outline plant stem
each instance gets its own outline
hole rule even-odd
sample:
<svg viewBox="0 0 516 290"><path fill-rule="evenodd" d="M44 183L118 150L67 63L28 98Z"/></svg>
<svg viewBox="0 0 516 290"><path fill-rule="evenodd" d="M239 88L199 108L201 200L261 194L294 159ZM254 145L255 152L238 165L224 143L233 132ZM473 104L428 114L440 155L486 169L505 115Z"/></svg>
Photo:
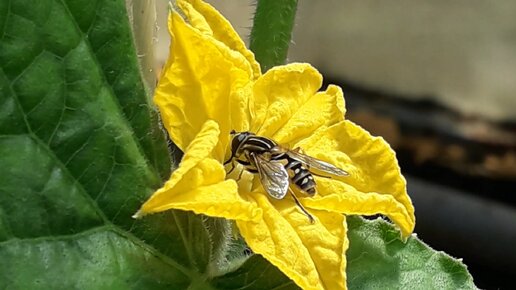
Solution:
<svg viewBox="0 0 516 290"><path fill-rule="evenodd" d="M152 97L156 83L155 62L153 48L156 35L156 7L155 0L125 0L128 14L132 27L139 63L140 63L141 73L144 80L148 98L150 103L152 104Z"/></svg>
<svg viewBox="0 0 516 290"><path fill-rule="evenodd" d="M250 48L254 53L257 60L261 65L262 70L264 72L274 66L278 65L285 64L293 29L297 5L298 0L258 0L254 20L250 41Z"/></svg>

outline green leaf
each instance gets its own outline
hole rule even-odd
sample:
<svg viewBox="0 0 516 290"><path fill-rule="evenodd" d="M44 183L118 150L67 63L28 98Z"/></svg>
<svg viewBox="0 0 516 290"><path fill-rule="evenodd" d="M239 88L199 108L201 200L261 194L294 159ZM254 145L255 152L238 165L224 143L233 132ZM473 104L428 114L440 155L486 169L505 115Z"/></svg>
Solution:
<svg viewBox="0 0 516 290"><path fill-rule="evenodd" d="M298 289L300 288L281 272L267 261L259 255L252 255L239 267L236 270L214 279L211 283L219 289L234 289L259 290L263 289L290 290Z"/></svg>
<svg viewBox="0 0 516 290"><path fill-rule="evenodd" d="M3 267L0 285L4 288L17 289L141 289L186 289L190 282L186 275L176 269L170 269L172 264L143 245L137 243L126 233L115 230L110 227L99 227L89 231L66 237L44 237L37 239L12 240L3 243L0 252L2 262L9 267Z"/></svg>
<svg viewBox="0 0 516 290"><path fill-rule="evenodd" d="M400 232L392 224L380 219L372 221L355 216L347 217L350 246L346 254L348 263L347 268L347 281L349 289L476 289L473 280L464 264L444 253L433 250L415 237L410 237L405 244L400 238ZM242 260L235 259L235 263L240 263L229 273L215 279L212 283L221 289L300 289L283 274L260 256L254 254L242 264Z"/></svg>
<svg viewBox="0 0 516 290"><path fill-rule="evenodd" d="M350 241L350 247L347 252L348 268L347 266L348 285L349 289L476 289L472 278L468 272L466 266L459 261L442 252L435 251L415 237L410 237L406 243L400 241L400 232L391 224L381 219L377 219L373 221L363 219L359 217L348 217L348 237Z"/></svg>
<svg viewBox="0 0 516 290"><path fill-rule="evenodd" d="M19 289L141 289L203 287L206 279L204 275L212 258L211 240L203 217L184 212L169 212L134 221L131 216L170 174L170 160L164 135L158 125L155 110L142 82L124 1L120 0L39 0L0 1L0 143L0 255L4 267L0 267L0 288Z"/></svg>

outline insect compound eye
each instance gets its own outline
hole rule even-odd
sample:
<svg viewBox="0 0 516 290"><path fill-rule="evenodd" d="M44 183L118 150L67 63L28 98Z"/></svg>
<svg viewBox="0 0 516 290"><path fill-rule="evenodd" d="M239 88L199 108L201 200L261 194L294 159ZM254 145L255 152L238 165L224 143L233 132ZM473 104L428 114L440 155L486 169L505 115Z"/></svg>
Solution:
<svg viewBox="0 0 516 290"><path fill-rule="evenodd" d="M235 135L236 133L236 131L234 129L230 131L230 135Z"/></svg>
<svg viewBox="0 0 516 290"><path fill-rule="evenodd" d="M233 138L231 144L232 150L236 150L239 146L241 142L245 139L245 134L243 133L237 133L235 132L236 135L233 135Z"/></svg>

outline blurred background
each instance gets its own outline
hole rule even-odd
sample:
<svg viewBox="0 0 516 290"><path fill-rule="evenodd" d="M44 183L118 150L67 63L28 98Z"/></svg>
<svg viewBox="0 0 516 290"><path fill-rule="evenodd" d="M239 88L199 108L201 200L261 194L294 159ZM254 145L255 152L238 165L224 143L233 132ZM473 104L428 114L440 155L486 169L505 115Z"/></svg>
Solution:
<svg viewBox="0 0 516 290"><path fill-rule="evenodd" d="M309 62L321 71L326 82L340 85L343 89L348 109L347 117L377 135L384 136L396 151L402 170L408 181L408 188L416 209L416 231L419 237L434 248L463 259L473 276L478 287L486 289L511 289L515 287L516 261L516 1L509 0L489 1L478 0L430 1L395 0L391 1L366 0L358 1L341 0L325 1L299 1L296 23L288 62ZM209 1L226 16L244 39L248 41L255 3L250 1ZM167 1L157 0L158 32L156 54L158 70L164 63L168 53L169 38L166 27Z"/></svg>

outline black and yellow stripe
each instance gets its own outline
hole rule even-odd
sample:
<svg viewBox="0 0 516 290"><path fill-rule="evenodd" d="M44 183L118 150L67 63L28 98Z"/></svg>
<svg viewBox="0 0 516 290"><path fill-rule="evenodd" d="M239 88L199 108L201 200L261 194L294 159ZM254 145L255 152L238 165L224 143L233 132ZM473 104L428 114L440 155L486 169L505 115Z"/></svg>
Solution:
<svg viewBox="0 0 516 290"><path fill-rule="evenodd" d="M301 191L311 195L315 194L316 190L316 183L311 173L303 164L303 163L290 157L286 152L279 150L272 150L278 147L277 143L270 139L265 137L257 136L249 132L239 132L241 133L236 133L232 141L232 159L234 156L236 161L244 166L246 170L252 173L257 173L258 171L256 167L250 159L251 153L256 154L270 154L269 160L283 163L285 168L289 174L290 182L298 187Z"/></svg>

